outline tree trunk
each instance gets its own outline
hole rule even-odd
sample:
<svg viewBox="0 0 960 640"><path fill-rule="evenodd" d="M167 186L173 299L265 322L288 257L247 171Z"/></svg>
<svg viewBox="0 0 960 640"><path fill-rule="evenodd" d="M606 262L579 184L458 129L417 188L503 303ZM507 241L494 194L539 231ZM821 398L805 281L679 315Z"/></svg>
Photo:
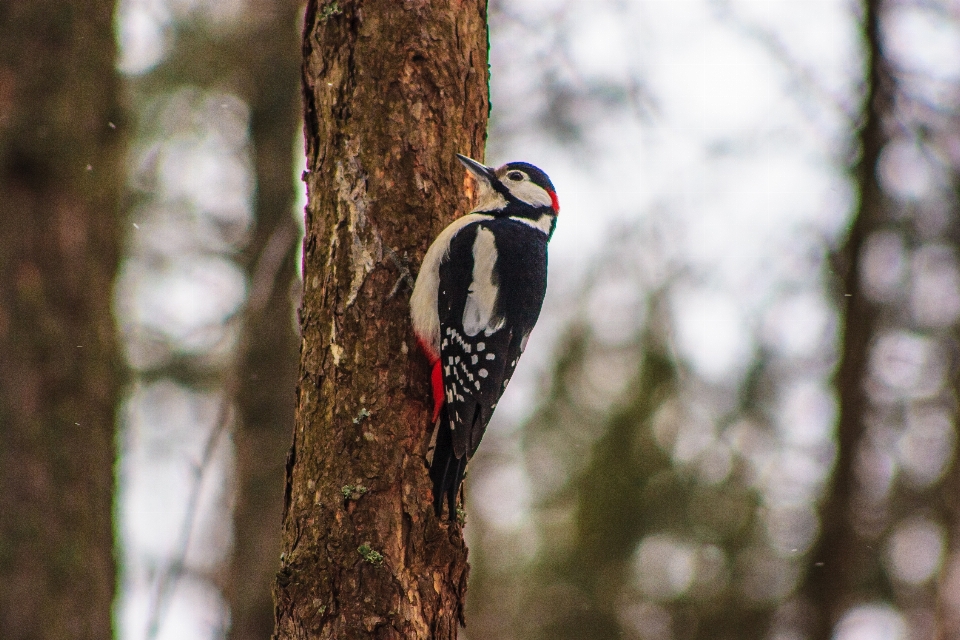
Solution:
<svg viewBox="0 0 960 640"><path fill-rule="evenodd" d="M466 551L460 525L439 521L434 514L425 459L430 435L430 378L427 360L418 353L408 318L409 289L398 281L407 264L417 266L431 240L447 223L468 211L464 173L454 153L482 157L488 108L486 1L400 3L395 0L346 0L323 3L311 0L306 8L303 65L308 195L304 249L301 358L294 442L288 457L283 526L283 553L276 591L276 638L455 638L461 621L467 574Z"/></svg>
<svg viewBox="0 0 960 640"><path fill-rule="evenodd" d="M840 306L843 316L842 352L834 382L839 402L836 462L820 514L821 535L810 556L808 571L800 590L814 607L810 622L813 640L830 640L835 623L847 608L861 600L879 597L881 592L879 558L872 545L862 539L856 528L857 497L856 459L865 432L869 401L866 390L867 365L870 347L875 336L878 310L861 288L861 270L864 244L869 235L885 222L885 198L877 179L877 163L887 138L883 122L891 113L893 80L881 47L880 23L883 0L867 0L864 4L863 24L865 45L866 93L863 121L858 137L860 155L853 171L859 202L844 246L839 253L839 286L843 288Z"/></svg>
<svg viewBox="0 0 960 640"><path fill-rule="evenodd" d="M112 284L118 262L118 208L122 184L112 1L84 0L72 3L36 0L0 3L0 295L0 636L7 640L104 639L112 636L111 612L115 587L112 514L115 406L120 375L111 308Z"/></svg>

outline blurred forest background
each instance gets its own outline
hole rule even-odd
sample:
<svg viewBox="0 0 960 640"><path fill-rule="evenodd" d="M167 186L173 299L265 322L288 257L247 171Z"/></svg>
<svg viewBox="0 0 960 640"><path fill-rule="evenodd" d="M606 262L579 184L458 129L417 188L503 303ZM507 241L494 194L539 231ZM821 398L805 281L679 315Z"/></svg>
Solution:
<svg viewBox="0 0 960 640"><path fill-rule="evenodd" d="M960 3L955 0L541 0L517 3L490 0L492 111L487 163L526 160L546 169L556 183L563 210L551 247L550 285L544 315L468 475L466 506L471 572L465 637L471 640L595 639L960 640L960 466L956 463L960 316ZM112 305L125 367L105 389L118 388L114 513L119 577L115 609L116 636L125 640L264 639L273 629L270 590L278 562L283 464L291 433L297 353L298 251L302 209L299 71L301 6L293 0L119 0L114 16L119 105L101 123L126 141L123 210L111 234L121 239L120 255L99 254L117 273ZM17 254L5 241L0 264L15 286L0 288L0 338L9 342L38 275L16 268ZM24 173L5 111L22 51L0 46L0 160ZM4 541L0 548L0 605L17 573L17 502L0 499ZM24 442L0 439L1 492L24 467L12 456ZM7 229L24 215L22 201L0 194L0 213ZM0 31L18 27L12 5L0 8ZM14 633L17 615L0 614L9 638L50 637ZM25 374L0 363L4 387ZM7 392L0 420L23 398ZM70 263L44 278L74 277ZM69 403L52 419L74 423ZM38 547L29 556L39 566L50 556Z"/></svg>

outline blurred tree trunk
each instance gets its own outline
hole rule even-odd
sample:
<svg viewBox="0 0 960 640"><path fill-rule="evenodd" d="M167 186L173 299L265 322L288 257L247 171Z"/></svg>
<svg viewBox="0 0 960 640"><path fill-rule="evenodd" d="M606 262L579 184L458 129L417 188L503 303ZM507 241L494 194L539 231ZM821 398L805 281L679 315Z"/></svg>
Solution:
<svg viewBox="0 0 960 640"><path fill-rule="evenodd" d="M288 455L283 521L283 552L276 588L276 638L455 638L462 615L467 574L466 551L459 524L438 521L433 512L425 458L430 434L430 388L428 363L418 352L409 324L407 288L395 288L406 260L417 266L431 240L447 223L468 210L464 175L454 153L482 157L488 110L486 1L398 3L393 0L309 1L305 16L303 69L308 192L301 319L301 358L294 443Z"/></svg>
<svg viewBox="0 0 960 640"><path fill-rule="evenodd" d="M945 553L945 560L940 579L936 585L935 618L933 640L960 640L960 442L955 442L952 465L944 482L939 497L940 506L944 512L948 538ZM960 398L960 381L954 379L953 393ZM960 423L955 417L955 425Z"/></svg>
<svg viewBox="0 0 960 640"><path fill-rule="evenodd" d="M957 350L960 345L956 340L960 326L959 320L949 330L949 344L953 353L951 383L948 387L949 399L947 406L952 414L952 425L954 437L952 460L943 482L932 501L941 512L947 535L944 563L936 587L935 620L934 639L939 640L960 640L960 438L957 433L960 423L960 387L960 355ZM953 154L946 181L949 186L949 213L952 222L947 234L947 239L955 250L955 255L960 256L960 157ZM954 142L956 133L960 128L960 108L947 97L948 106L941 113L948 114L944 121L945 126L935 133L937 138L948 143ZM953 94L960 90L960 83L954 79ZM954 16L953 26L957 26L959 16Z"/></svg>
<svg viewBox="0 0 960 640"><path fill-rule="evenodd" d="M121 167L112 1L92 0L70 3L39 0L0 3L0 275L0 527L0 636L6 640L109 639L115 586L112 515L115 405L121 374L111 311L112 284L118 261L118 210L123 177Z"/></svg>
<svg viewBox="0 0 960 640"><path fill-rule="evenodd" d="M834 625L846 609L860 600L879 597L883 589L879 553L859 535L854 523L858 509L856 459L865 431L869 403L866 392L867 363L871 344L875 336L878 310L862 289L862 260L866 238L885 222L885 197L878 182L877 163L886 140L885 122L892 114L893 79L881 45L880 24L883 0L868 0L864 3L865 89L864 112L858 138L859 156L852 172L859 199L847 238L837 257L838 286L842 287L840 305L843 315L842 352L834 382L839 402L836 462L820 513L821 535L810 556L808 571L800 590L814 609L810 621L813 640L830 640Z"/></svg>
<svg viewBox="0 0 960 640"><path fill-rule="evenodd" d="M298 0L272 0L252 6L234 29L220 34L203 25L179 24L176 49L149 76L132 81L159 93L189 84L211 87L228 85L250 106L250 135L255 158L255 229L249 243L236 258L245 270L251 287L244 314L235 392L240 416L233 434L237 452L235 472L237 502L234 511L234 547L229 567L217 577L231 610L230 639L249 640L269 637L274 622L271 588L279 563L281 510L284 462L294 416L298 337L294 326L292 292L296 274L294 251L298 231L293 217L296 141L299 130L299 70L298 15L301 8Z"/></svg>
<svg viewBox="0 0 960 640"><path fill-rule="evenodd" d="M254 30L236 43L232 59L252 76L247 97L251 110L251 135L254 148L257 190L255 206L256 228L247 252L246 269L251 286L249 310L244 319L244 335L237 402L241 416L235 433L237 501L234 513L234 551L225 591L231 609L231 640L261 640L269 637L273 628L273 603L271 588L279 563L284 458L289 445L294 413L298 337L295 333L291 292L295 274L294 246L297 234L292 214L294 197L294 147L299 125L299 51L296 26L299 1L275 0L253 16Z"/></svg>

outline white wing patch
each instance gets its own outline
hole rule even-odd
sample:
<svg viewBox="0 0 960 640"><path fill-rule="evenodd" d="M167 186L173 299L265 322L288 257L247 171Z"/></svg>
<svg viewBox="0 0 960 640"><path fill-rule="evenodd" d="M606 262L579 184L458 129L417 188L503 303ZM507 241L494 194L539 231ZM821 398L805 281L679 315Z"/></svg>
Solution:
<svg viewBox="0 0 960 640"><path fill-rule="evenodd" d="M446 227L433 242L426 253L410 299L412 324L415 332L419 338L438 355L440 350L440 330L438 310L439 272L440 264L443 258L449 251L450 244L454 236L464 227L474 222L493 219L493 216L471 213L456 220Z"/></svg>
<svg viewBox="0 0 960 640"><path fill-rule="evenodd" d="M474 336L483 331L487 337L502 328L505 320L501 317L496 317L495 312L498 295L498 287L493 281L497 257L494 234L487 228L479 225L473 248L474 262L472 280L463 313L462 323L465 333L469 336Z"/></svg>

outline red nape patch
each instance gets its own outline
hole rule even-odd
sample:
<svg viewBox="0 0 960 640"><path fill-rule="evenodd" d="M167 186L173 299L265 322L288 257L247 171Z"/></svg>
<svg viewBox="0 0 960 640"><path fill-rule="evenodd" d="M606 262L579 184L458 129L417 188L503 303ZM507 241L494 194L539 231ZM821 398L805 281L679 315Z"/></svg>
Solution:
<svg viewBox="0 0 960 640"><path fill-rule="evenodd" d="M552 208L554 209L555 213L559 214L560 208L559 201L556 193L552 191L548 191L552 201Z"/></svg>
<svg viewBox="0 0 960 640"><path fill-rule="evenodd" d="M436 422L444 402L445 397L442 375L441 362L438 358L433 366L431 378L434 398L434 408L432 421Z"/></svg>

